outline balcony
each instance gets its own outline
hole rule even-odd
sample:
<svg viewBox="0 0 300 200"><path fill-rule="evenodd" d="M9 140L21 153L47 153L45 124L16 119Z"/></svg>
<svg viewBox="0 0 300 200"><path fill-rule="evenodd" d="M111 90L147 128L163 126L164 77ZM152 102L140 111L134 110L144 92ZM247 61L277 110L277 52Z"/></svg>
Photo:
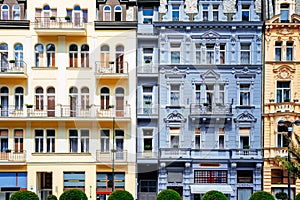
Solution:
<svg viewBox="0 0 300 200"><path fill-rule="evenodd" d="M95 20L94 25L95 30L124 30L137 29L137 21L96 21Z"/></svg>
<svg viewBox="0 0 300 200"><path fill-rule="evenodd" d="M158 106L154 106L150 105L149 107L139 108L137 108L138 119L139 118L151 118L155 117L154 118L158 116Z"/></svg>
<svg viewBox="0 0 300 200"><path fill-rule="evenodd" d="M78 36L85 36L86 34L86 28L82 18L74 19L76 21L72 22L71 20L65 19L65 17L54 17L56 18L48 17L36 17L35 20L35 24L34 28L38 35L43 35L47 36L52 35L57 36L57 35Z"/></svg>
<svg viewBox="0 0 300 200"><path fill-rule="evenodd" d="M103 152L99 150L97 150L96 153L96 158L97 162L110 163L113 161L113 157L114 158L114 162L118 163L122 163L127 162L127 157L128 155L126 150L113 152L109 151L110 152Z"/></svg>
<svg viewBox="0 0 300 200"><path fill-rule="evenodd" d="M281 102L277 103L271 103L265 104L265 114L282 113L300 113L300 103L296 102Z"/></svg>
<svg viewBox="0 0 300 200"><path fill-rule="evenodd" d="M25 151L21 152L18 152L13 151L9 152L0 152L0 163L5 162L25 162L26 160L26 153Z"/></svg>
<svg viewBox="0 0 300 200"><path fill-rule="evenodd" d="M106 62L96 61L95 73L96 77L96 78L101 79L105 78L109 79L113 79L128 78L128 63L126 62L116 62L110 61L112 62Z"/></svg>
<svg viewBox="0 0 300 200"><path fill-rule="evenodd" d="M288 148L286 147L272 147L268 148L265 148L264 151L264 157L267 158L276 158L276 156L285 157L289 156L288 155Z"/></svg>
<svg viewBox="0 0 300 200"><path fill-rule="evenodd" d="M30 158L30 162L49 163L72 163L79 162L83 163L84 162L89 162L87 163L93 162L93 154L90 152L43 152L32 152Z"/></svg>
<svg viewBox="0 0 300 200"><path fill-rule="evenodd" d="M236 149L232 150L232 159L262 159L262 150L258 149Z"/></svg>
<svg viewBox="0 0 300 200"><path fill-rule="evenodd" d="M137 76L140 77L158 77L158 67L157 67L152 64L146 64L142 66L139 66L137 69Z"/></svg>
<svg viewBox="0 0 300 200"><path fill-rule="evenodd" d="M30 26L30 21L28 20L0 20L0 29L25 29L29 30Z"/></svg>
<svg viewBox="0 0 300 200"><path fill-rule="evenodd" d="M0 78L27 78L26 69L27 71L27 66L25 62L23 61L16 61L12 62L6 63L5 62L1 64L1 67Z"/></svg>
<svg viewBox="0 0 300 200"><path fill-rule="evenodd" d="M191 157L191 149L187 148L161 148L160 151L160 158L165 159L176 159L183 158L190 159Z"/></svg>
<svg viewBox="0 0 300 200"><path fill-rule="evenodd" d="M231 104L205 104L207 103L197 104L194 103L190 105L190 113L192 116L209 115L220 115L225 117L227 115L232 115L232 108Z"/></svg>
<svg viewBox="0 0 300 200"><path fill-rule="evenodd" d="M192 158L197 159L230 159L230 150L218 149L193 149L192 148L191 153Z"/></svg>
<svg viewBox="0 0 300 200"><path fill-rule="evenodd" d="M158 153L150 150L151 151L147 151L139 152L137 154L137 159L158 159Z"/></svg>

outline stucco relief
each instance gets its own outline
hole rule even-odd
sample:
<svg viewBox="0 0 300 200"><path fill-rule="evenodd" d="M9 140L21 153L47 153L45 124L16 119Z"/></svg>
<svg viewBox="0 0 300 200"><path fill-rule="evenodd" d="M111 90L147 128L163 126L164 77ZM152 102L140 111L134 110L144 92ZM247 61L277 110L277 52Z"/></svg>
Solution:
<svg viewBox="0 0 300 200"><path fill-rule="evenodd" d="M185 0L185 12L188 13L198 13L197 6L197 0Z"/></svg>
<svg viewBox="0 0 300 200"><path fill-rule="evenodd" d="M281 66L275 69L273 69L274 75L275 73L274 78L277 79L285 79L292 80L293 78L293 74L295 73L295 69L291 68L293 67L287 66Z"/></svg>
<svg viewBox="0 0 300 200"><path fill-rule="evenodd" d="M236 13L235 1L229 0L223 0L223 12L226 13Z"/></svg>
<svg viewBox="0 0 300 200"><path fill-rule="evenodd" d="M133 21L134 19L134 8L133 7L129 7L126 11L126 21Z"/></svg>
<svg viewBox="0 0 300 200"><path fill-rule="evenodd" d="M167 5L167 0L160 0L159 13L166 13L167 11L166 7Z"/></svg>
<svg viewBox="0 0 300 200"><path fill-rule="evenodd" d="M290 28L285 27L283 28L278 30L277 33L277 34L284 35L290 35L294 33Z"/></svg>
<svg viewBox="0 0 300 200"><path fill-rule="evenodd" d="M261 0L256 0L255 3L255 12L257 13L261 13Z"/></svg>

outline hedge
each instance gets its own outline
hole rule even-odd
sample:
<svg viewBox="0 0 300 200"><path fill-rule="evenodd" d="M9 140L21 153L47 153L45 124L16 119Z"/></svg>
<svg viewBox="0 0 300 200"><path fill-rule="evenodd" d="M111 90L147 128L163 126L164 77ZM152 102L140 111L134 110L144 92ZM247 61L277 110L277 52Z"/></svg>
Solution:
<svg viewBox="0 0 300 200"><path fill-rule="evenodd" d="M227 197L221 192L215 190L211 190L211 191L206 192L202 198L202 200L227 200Z"/></svg>
<svg viewBox="0 0 300 200"><path fill-rule="evenodd" d="M22 191L18 191L12 194L9 200L39 200L39 199L38 195L33 192L25 190L20 190Z"/></svg>
<svg viewBox="0 0 300 200"><path fill-rule="evenodd" d="M59 200L88 200L87 196L86 195L83 191L76 189L69 189L71 190L67 190L60 196Z"/></svg>
<svg viewBox="0 0 300 200"><path fill-rule="evenodd" d="M274 196L267 192L263 191L260 191L253 193L250 198L249 200L275 200Z"/></svg>
<svg viewBox="0 0 300 200"><path fill-rule="evenodd" d="M157 195L156 200L181 200L181 198L179 194L179 193L174 190L170 189L167 189L162 191Z"/></svg>
<svg viewBox="0 0 300 200"><path fill-rule="evenodd" d="M125 190L116 190L110 194L108 200L122 200L120 199L125 200L134 200L133 196L132 195L132 194Z"/></svg>

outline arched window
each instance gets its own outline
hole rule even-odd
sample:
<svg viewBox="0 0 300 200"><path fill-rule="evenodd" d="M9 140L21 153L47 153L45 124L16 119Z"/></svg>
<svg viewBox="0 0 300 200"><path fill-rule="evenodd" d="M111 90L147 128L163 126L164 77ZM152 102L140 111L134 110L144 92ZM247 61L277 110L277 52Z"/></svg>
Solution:
<svg viewBox="0 0 300 200"><path fill-rule="evenodd" d="M15 90L15 109L17 110L21 110L23 109L24 97L24 89L21 87L17 87Z"/></svg>
<svg viewBox="0 0 300 200"><path fill-rule="evenodd" d="M13 16L13 20L20 20L20 6L18 5L13 5L13 14L12 12Z"/></svg>
<svg viewBox="0 0 300 200"><path fill-rule="evenodd" d="M44 47L42 44L36 44L35 47L35 66L38 67L39 67L43 65L43 61Z"/></svg>
<svg viewBox="0 0 300 200"><path fill-rule="evenodd" d="M43 8L42 15L43 19L42 17L43 21L43 27L49 27L50 25L50 17L52 16L50 7L49 5L45 5Z"/></svg>
<svg viewBox="0 0 300 200"><path fill-rule="evenodd" d="M23 65L23 45L21 44L16 44L14 47L14 58L16 62L15 66L18 67L24 66Z"/></svg>
<svg viewBox="0 0 300 200"><path fill-rule="evenodd" d="M107 5L105 7L104 5L103 12L103 21L111 21L111 7Z"/></svg>
<svg viewBox="0 0 300 200"><path fill-rule="evenodd" d="M35 109L38 110L43 110L44 106L44 92L42 87L38 87L37 89L36 87L35 94Z"/></svg>
<svg viewBox="0 0 300 200"><path fill-rule="evenodd" d="M115 91L115 95L116 101L115 99L116 105L116 116L124 116L124 89L120 87L116 89Z"/></svg>
<svg viewBox="0 0 300 200"><path fill-rule="evenodd" d="M8 116L9 100L9 91L8 87L2 87L0 90L0 100L2 107L1 112L1 116Z"/></svg>
<svg viewBox="0 0 300 200"><path fill-rule="evenodd" d="M116 46L116 73L124 73L124 46L120 45Z"/></svg>
<svg viewBox="0 0 300 200"><path fill-rule="evenodd" d="M105 110L109 108L109 101L110 93L109 95L110 91L109 88L105 87L103 88L101 88L100 94L101 92L100 96L101 100L100 98L101 104L101 109L104 109Z"/></svg>
<svg viewBox="0 0 300 200"><path fill-rule="evenodd" d="M50 86L47 90L47 115L50 117L54 117L55 115L55 88L51 87Z"/></svg>
<svg viewBox="0 0 300 200"><path fill-rule="evenodd" d="M116 6L114 10L115 14L115 21L122 21L122 10L121 6Z"/></svg>
<svg viewBox="0 0 300 200"><path fill-rule="evenodd" d="M47 67L54 67L55 65L55 45L53 44L48 44L46 48L47 58Z"/></svg>
<svg viewBox="0 0 300 200"><path fill-rule="evenodd" d="M88 109L89 107L89 88L85 87L84 86L81 90L81 109Z"/></svg>
<svg viewBox="0 0 300 200"><path fill-rule="evenodd" d="M89 67L89 46L85 44L81 46L81 67Z"/></svg>
<svg viewBox="0 0 300 200"><path fill-rule="evenodd" d="M78 49L77 45L73 44L69 47L69 55L70 67L78 67Z"/></svg>
<svg viewBox="0 0 300 200"><path fill-rule="evenodd" d="M77 110L78 94L78 89L76 87L72 87L69 89L70 103L70 117L76 117Z"/></svg>
<svg viewBox="0 0 300 200"><path fill-rule="evenodd" d="M8 67L8 45L6 43L2 43L1 45L0 43L0 53L1 71L3 72L7 71Z"/></svg>
<svg viewBox="0 0 300 200"><path fill-rule="evenodd" d="M73 12L74 25L77 26L81 26L82 22L82 12L80 6L75 6Z"/></svg>
<svg viewBox="0 0 300 200"><path fill-rule="evenodd" d="M98 70L104 71L109 69L109 58L110 60L109 46L107 45L102 45L101 47L100 58L101 62L100 63L100 69Z"/></svg>
<svg viewBox="0 0 300 200"><path fill-rule="evenodd" d="M5 4L3 6L2 4L1 11L1 19L4 20L9 20L9 6Z"/></svg>

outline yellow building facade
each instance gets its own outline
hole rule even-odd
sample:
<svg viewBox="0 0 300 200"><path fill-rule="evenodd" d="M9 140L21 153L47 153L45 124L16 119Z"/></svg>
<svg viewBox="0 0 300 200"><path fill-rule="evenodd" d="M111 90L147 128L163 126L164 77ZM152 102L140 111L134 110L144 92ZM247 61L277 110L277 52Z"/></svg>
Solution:
<svg viewBox="0 0 300 200"><path fill-rule="evenodd" d="M1 113L0 120L0 142L1 146L0 169L0 199L7 200L14 191L25 189L35 192L43 200L50 194L60 196L65 190L75 188L84 191L89 199L104 199L114 190L126 190L136 196L136 166L135 162L136 142L135 114L136 101L135 92L136 84L135 80L136 56L136 20L135 11L136 7L134 3L121 3L117 1L87 1L83 0L73 1L40 1L34 0L28 1L4 0L1 5L1 20L0 27L1 31L0 48L1 57L0 90Z"/></svg>
<svg viewBox="0 0 300 200"><path fill-rule="evenodd" d="M264 109L263 113L264 151L263 190L271 193L274 195L279 192L284 192L288 194L288 172L283 167L279 166L275 156L288 157L288 145L287 140L284 135L290 133L290 137L294 138L294 134L300 134L300 128L292 123L300 119L299 113L300 113L299 93L300 81L300 73L299 69L300 65L300 47L299 37L300 17L295 14L295 1L282 1L278 0L275 5L275 14L270 20L266 21L265 28L265 55L264 78ZM295 179L291 174L290 184L291 188L291 197L300 192L300 181ZM281 120L285 121L283 126L278 122ZM293 130L287 126L293 127Z"/></svg>

